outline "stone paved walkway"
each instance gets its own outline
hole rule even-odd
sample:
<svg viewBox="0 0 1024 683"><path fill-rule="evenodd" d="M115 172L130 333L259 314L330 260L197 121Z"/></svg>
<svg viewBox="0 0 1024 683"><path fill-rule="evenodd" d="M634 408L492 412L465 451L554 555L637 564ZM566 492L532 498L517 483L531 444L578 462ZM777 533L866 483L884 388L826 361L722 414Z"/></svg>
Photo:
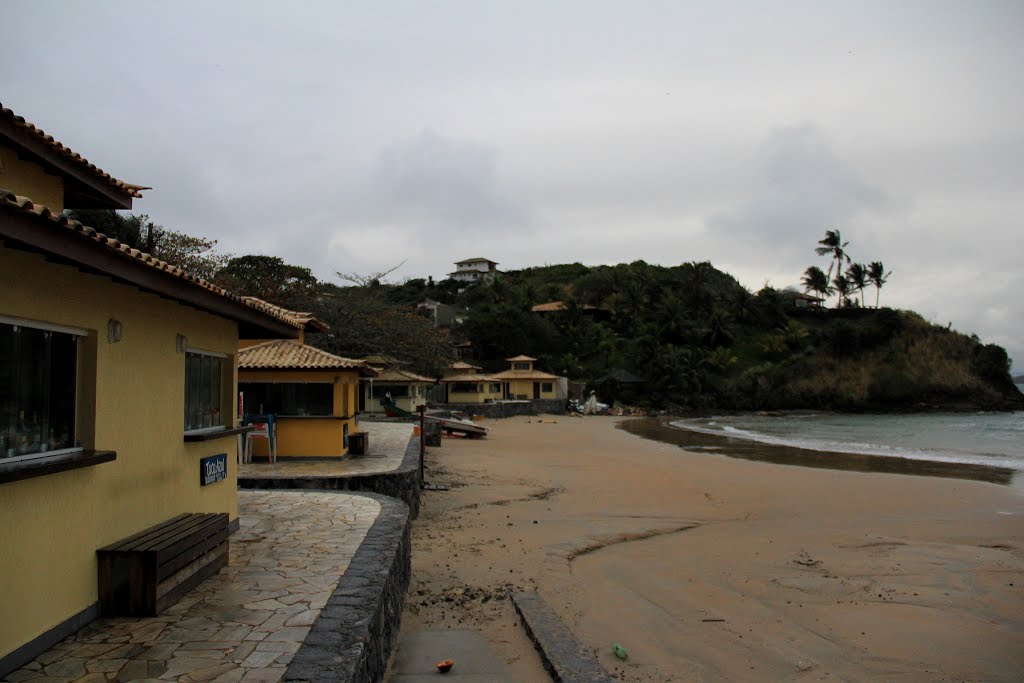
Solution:
<svg viewBox="0 0 1024 683"><path fill-rule="evenodd" d="M230 537L230 565L200 585L163 615L153 618L100 619L61 642L3 680L12 682L51 683L99 683L130 681L196 683L277 683L300 646L381 510L380 503L370 498L345 493L238 491L241 529Z"/></svg>
<svg viewBox="0 0 1024 683"><path fill-rule="evenodd" d="M369 433L368 452L362 456L347 456L341 459L331 458L297 460L281 457L274 464L263 460L239 465L239 478L254 479L283 479L312 476L333 477L391 472L399 467L402 463L406 447L413 432L414 425L407 423L385 423L365 422L360 424L360 430Z"/></svg>

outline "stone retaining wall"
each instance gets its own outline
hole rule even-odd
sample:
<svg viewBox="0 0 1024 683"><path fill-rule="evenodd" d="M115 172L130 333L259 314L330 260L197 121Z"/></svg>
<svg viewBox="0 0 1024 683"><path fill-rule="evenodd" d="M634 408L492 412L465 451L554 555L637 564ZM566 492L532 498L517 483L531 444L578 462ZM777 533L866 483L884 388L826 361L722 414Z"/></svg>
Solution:
<svg viewBox="0 0 1024 683"><path fill-rule="evenodd" d="M469 415L480 415L490 418L503 418L518 415L557 414L566 414L566 401L562 399L538 399L527 401L500 401L482 404L449 403L437 404L431 404L431 408L463 412Z"/></svg>
<svg viewBox="0 0 1024 683"><path fill-rule="evenodd" d="M288 667L281 680L290 683L360 683L383 680L391 652L398 639L404 597L411 578L411 511L403 502L377 494L361 494L381 502L381 511L333 593Z"/></svg>

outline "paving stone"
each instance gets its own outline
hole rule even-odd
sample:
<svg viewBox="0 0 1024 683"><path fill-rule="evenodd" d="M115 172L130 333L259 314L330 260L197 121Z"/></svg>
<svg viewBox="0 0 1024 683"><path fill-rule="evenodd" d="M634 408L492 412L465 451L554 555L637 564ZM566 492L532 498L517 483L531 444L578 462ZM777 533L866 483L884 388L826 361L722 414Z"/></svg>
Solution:
<svg viewBox="0 0 1024 683"><path fill-rule="evenodd" d="M97 643L93 644L88 644L80 646L71 651L70 655L74 657L82 657L88 659L102 655L116 648L118 644L106 643Z"/></svg>
<svg viewBox="0 0 1024 683"><path fill-rule="evenodd" d="M179 678L179 683L203 683L213 680L238 669L237 665L233 663L224 663L197 669L186 674Z"/></svg>
<svg viewBox="0 0 1024 683"><path fill-rule="evenodd" d="M79 657L67 657L59 660L45 667L44 672L46 676L57 677L77 678L86 675L86 671L85 666L87 659Z"/></svg>
<svg viewBox="0 0 1024 683"><path fill-rule="evenodd" d="M211 681L210 683L239 683L247 670L237 667L236 667L231 670L219 676Z"/></svg>
<svg viewBox="0 0 1024 683"><path fill-rule="evenodd" d="M145 660L131 660L126 663L122 669L118 671L114 679L120 682L136 680L149 677L149 662Z"/></svg>
<svg viewBox="0 0 1024 683"><path fill-rule="evenodd" d="M175 656L166 662L167 667L166 671L161 675L165 678L171 678L176 679L181 676L191 672L210 667L226 664L222 659L217 659L193 657L183 657Z"/></svg>
<svg viewBox="0 0 1024 683"><path fill-rule="evenodd" d="M116 673L127 663L128 659L117 659L97 658L86 663L86 670L91 673L93 672L100 673Z"/></svg>
<svg viewBox="0 0 1024 683"><path fill-rule="evenodd" d="M165 660L171 656L181 645L177 643L157 643L147 648L133 657L134 659L155 660Z"/></svg>
<svg viewBox="0 0 1024 683"><path fill-rule="evenodd" d="M156 639L167 626L167 623L157 622L152 622L139 625L137 629L132 630L130 642L137 643L149 643Z"/></svg>
<svg viewBox="0 0 1024 683"><path fill-rule="evenodd" d="M265 641L257 644L255 649L259 651L275 652L280 653L295 653L299 648L302 642L282 641Z"/></svg>
<svg viewBox="0 0 1024 683"><path fill-rule="evenodd" d="M291 617L285 622L287 626L311 626L314 622L319 614L319 610L308 609L298 613Z"/></svg>
<svg viewBox="0 0 1024 683"><path fill-rule="evenodd" d="M104 673L91 673L77 679L76 679L74 683L106 683L108 679Z"/></svg>
<svg viewBox="0 0 1024 683"><path fill-rule="evenodd" d="M269 634L265 640L274 641L279 641L302 642L309 632L309 627L286 627L277 630Z"/></svg>
<svg viewBox="0 0 1024 683"><path fill-rule="evenodd" d="M279 657L281 653L277 652L269 652L256 650L252 653L242 662L242 666L248 668L260 668L268 666L274 662Z"/></svg>
<svg viewBox="0 0 1024 683"><path fill-rule="evenodd" d="M39 670L31 670L24 668L10 673L4 680L6 681L17 682L32 680L36 680L43 676L43 673Z"/></svg>
<svg viewBox="0 0 1024 683"><path fill-rule="evenodd" d="M282 666L280 667L269 667L261 669L254 669L247 672L241 680L241 683L276 683L282 679L286 669Z"/></svg>

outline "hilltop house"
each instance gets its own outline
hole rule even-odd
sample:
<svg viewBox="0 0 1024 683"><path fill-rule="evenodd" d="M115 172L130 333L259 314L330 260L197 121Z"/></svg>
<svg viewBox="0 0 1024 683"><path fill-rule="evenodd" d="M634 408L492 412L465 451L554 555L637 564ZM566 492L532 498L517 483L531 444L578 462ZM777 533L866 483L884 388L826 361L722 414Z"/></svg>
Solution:
<svg viewBox="0 0 1024 683"><path fill-rule="evenodd" d="M270 339L241 339L238 357L238 385L245 418L272 416L277 457L308 456L340 457L348 452L349 436L359 432L356 420L359 378L374 376L377 372L362 361L344 358L305 344L305 331L310 330L324 332L330 328L310 314L290 311L274 306L281 315L291 318L301 325L298 340ZM254 443L253 454L258 457L268 454L266 441ZM273 306L252 297L246 298L268 306Z"/></svg>
<svg viewBox="0 0 1024 683"><path fill-rule="evenodd" d="M484 258L472 258L455 263L456 271L449 273L449 277L459 281L470 283L492 279L502 272L496 269L497 263Z"/></svg>
<svg viewBox="0 0 1024 683"><path fill-rule="evenodd" d="M239 523L236 499L236 446L236 358L239 336L283 340L300 336L302 325L273 309L244 299L62 216L64 208L130 209L144 188L115 179L11 111L0 107L0 514L0 604L4 613L0 633L0 678L98 616L98 549L182 513L227 513L232 529Z"/></svg>

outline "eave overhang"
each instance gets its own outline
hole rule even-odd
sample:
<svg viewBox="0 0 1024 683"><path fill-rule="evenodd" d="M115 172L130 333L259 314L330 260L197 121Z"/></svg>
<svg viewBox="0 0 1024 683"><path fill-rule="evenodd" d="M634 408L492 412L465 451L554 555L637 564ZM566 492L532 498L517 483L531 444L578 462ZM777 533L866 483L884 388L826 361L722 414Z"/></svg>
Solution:
<svg viewBox="0 0 1024 683"><path fill-rule="evenodd" d="M66 208L83 209L132 209L132 198L141 196L139 191L146 188L121 182L88 162L8 110L4 108L0 113L0 141L11 148L23 159L40 165L47 173L60 177L64 183L64 204Z"/></svg>
<svg viewBox="0 0 1024 683"><path fill-rule="evenodd" d="M195 281L153 266L157 259L141 260L145 255L137 251L114 248L101 241L108 239L83 226L59 221L62 219L22 209L6 201L0 201L0 239L5 246L37 253L54 262L73 266L87 273L111 278L115 282L126 284L194 308L238 322L240 338L298 338L300 330L293 325L251 307L238 297L228 296L200 280Z"/></svg>

